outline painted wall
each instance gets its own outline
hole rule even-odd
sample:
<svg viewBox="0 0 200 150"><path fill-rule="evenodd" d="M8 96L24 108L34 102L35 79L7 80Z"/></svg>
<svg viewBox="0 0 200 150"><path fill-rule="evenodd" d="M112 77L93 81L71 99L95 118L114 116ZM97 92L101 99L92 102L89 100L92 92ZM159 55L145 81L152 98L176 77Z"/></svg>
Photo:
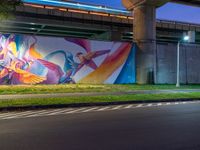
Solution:
<svg viewBox="0 0 200 150"><path fill-rule="evenodd" d="M131 83L135 83L135 47L131 43L113 42L94 41L82 39L62 38L24 35L6 34L0 34L0 84L50 84L73 83L113 84Z"/></svg>

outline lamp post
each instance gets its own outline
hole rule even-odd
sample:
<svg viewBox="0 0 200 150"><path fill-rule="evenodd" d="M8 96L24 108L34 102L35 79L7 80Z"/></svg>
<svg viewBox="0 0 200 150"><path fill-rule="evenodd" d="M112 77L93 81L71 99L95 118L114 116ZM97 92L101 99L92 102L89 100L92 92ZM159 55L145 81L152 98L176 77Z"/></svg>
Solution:
<svg viewBox="0 0 200 150"><path fill-rule="evenodd" d="M188 36L184 36L183 39L182 38L179 42L178 40L177 49L177 76L176 87L180 87L180 46L181 42L184 42L189 41L190 37Z"/></svg>

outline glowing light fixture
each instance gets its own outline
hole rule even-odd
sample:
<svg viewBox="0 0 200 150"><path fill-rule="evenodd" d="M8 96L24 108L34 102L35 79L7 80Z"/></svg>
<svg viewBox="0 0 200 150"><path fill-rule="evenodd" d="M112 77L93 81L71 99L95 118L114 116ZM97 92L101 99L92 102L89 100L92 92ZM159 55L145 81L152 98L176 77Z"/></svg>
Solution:
<svg viewBox="0 0 200 150"><path fill-rule="evenodd" d="M185 41L189 41L190 37L187 35L188 36L184 36L183 40Z"/></svg>

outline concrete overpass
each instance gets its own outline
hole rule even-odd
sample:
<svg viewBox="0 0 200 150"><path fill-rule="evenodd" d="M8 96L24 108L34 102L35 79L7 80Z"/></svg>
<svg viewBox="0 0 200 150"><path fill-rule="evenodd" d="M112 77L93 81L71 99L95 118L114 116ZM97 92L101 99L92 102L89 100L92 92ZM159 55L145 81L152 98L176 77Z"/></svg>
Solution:
<svg viewBox="0 0 200 150"><path fill-rule="evenodd" d="M157 8L163 5L168 2L170 2L170 0L122 0L123 4L128 10L133 11L134 23L133 33L134 33L133 37L135 42L137 43L138 49L136 54L137 82L142 84L147 83L149 82L148 76L150 72L155 74L154 66L155 64L154 59L155 61L156 41L156 8ZM182 3L191 5L200 6L200 1L198 0L177 0L172 2L175 2Z"/></svg>
<svg viewBox="0 0 200 150"><path fill-rule="evenodd" d="M103 7L95 6L92 11L90 10L86 10L79 6L75 8L70 5L66 7L62 6L58 6L30 3L25 3L25 5L17 8L16 15L16 19L0 23L0 31L6 33L19 33L40 35L61 36L67 36L84 38L102 40L116 40L133 41L133 34L132 30L134 22L132 17L130 11L120 10ZM180 39L184 32L192 31L196 31L196 42L200 42L200 25L198 24L189 23L173 21L165 20L157 20L157 40L161 42L176 42ZM85 5L88 6L92 7L92 5ZM100 7L100 10L96 9Z"/></svg>
<svg viewBox="0 0 200 150"><path fill-rule="evenodd" d="M198 6L199 8L200 4L200 0L172 0L172 2L183 4L188 5L194 6Z"/></svg>
<svg viewBox="0 0 200 150"><path fill-rule="evenodd" d="M200 5L200 0L155 0L157 1L153 0L122 0L123 3L125 7L129 10L133 9L133 7L136 7L141 4L145 2L147 4L152 4L150 5L154 4L157 7L159 7L163 5L168 2L171 2L181 4L193 6L195 6L199 7ZM134 6L133 4L134 2Z"/></svg>

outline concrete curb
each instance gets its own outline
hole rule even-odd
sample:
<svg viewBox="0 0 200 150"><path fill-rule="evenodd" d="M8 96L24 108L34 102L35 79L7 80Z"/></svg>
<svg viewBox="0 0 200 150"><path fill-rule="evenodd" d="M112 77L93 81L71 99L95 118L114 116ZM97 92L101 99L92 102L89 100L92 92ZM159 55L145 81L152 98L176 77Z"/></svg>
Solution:
<svg viewBox="0 0 200 150"><path fill-rule="evenodd" d="M26 106L22 106L16 107L18 106L4 107L0 108L0 112L10 111L14 111L31 110L47 109L58 108L67 108L71 107L72 108L83 107L100 106L118 105L133 104L141 104L154 103L158 103L175 102L182 102L191 101L200 100L200 98L184 98L182 99L170 99L152 100L147 100L129 101L124 101L108 102L90 103L76 103L66 104L48 105L42 105Z"/></svg>

